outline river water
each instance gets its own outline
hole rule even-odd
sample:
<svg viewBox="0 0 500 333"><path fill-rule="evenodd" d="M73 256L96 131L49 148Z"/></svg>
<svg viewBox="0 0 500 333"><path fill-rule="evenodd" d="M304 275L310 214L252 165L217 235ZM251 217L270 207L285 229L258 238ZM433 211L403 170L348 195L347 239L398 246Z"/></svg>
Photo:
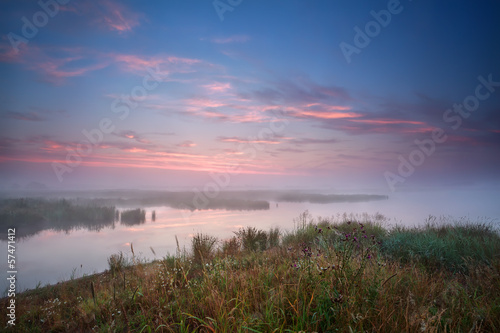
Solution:
<svg viewBox="0 0 500 333"><path fill-rule="evenodd" d="M193 212L165 207L144 207L147 216L145 224L125 225L118 222L108 226L91 230L84 227L77 230L57 231L48 229L28 238L18 239L16 243L17 285L18 291L35 288L38 284L42 286L108 269L107 257L121 251L127 256L131 257L131 243L136 256L147 260L160 259L169 253L174 254L177 248L176 235L181 248L188 249L192 235L200 232L216 236L220 239L231 237L240 227L252 226L266 230L272 227L279 227L283 230L293 230L294 220L307 209L314 218L320 216L341 218L342 213L357 214L361 219L363 212L372 215L378 213L383 214L388 219L383 222L388 228L396 224L411 226L424 224L428 216L446 217L450 220L468 219L473 222L489 222L500 226L500 191L450 191L414 192L391 194L388 200L352 203L334 203L324 204L271 202L270 210L240 211L216 210L205 210ZM1 286L3 293L7 288L7 279L3 277ZM1 240L1 248L7 250L7 241ZM156 210L156 221L151 221L152 210ZM6 259L2 270L6 276ZM118 207L118 209L133 208L139 207Z"/></svg>

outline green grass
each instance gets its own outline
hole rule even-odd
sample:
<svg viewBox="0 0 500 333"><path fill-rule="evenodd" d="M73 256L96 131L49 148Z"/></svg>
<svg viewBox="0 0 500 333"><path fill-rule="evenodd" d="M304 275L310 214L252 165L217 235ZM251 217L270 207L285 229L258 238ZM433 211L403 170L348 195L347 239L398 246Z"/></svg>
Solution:
<svg viewBox="0 0 500 333"><path fill-rule="evenodd" d="M417 262L427 269L436 269L443 268L455 272L466 273L470 265L484 264L490 266L500 254L500 237L490 224L461 221L454 223L447 221L438 224L434 218L424 226L412 228L397 227L390 232L382 247L384 254L401 262Z"/></svg>
<svg viewBox="0 0 500 333"><path fill-rule="evenodd" d="M467 224L429 224L421 228L399 228L384 230L381 216L344 216L315 219L304 213L296 222L294 230L282 233L274 229L266 231L249 227L239 230L234 237L219 242L214 236L199 234L193 238L191 253L179 252L148 264L132 257L133 265L118 265L122 260L118 254L109 266L113 271L27 292L16 297L17 330L35 332L47 331L98 332L116 331L145 332L356 332L372 331L393 332L496 332L500 330L500 259L494 251L499 242L499 235L491 226ZM448 246L456 239L470 246L459 265L453 261L465 251L457 246L448 252L454 255L444 261L454 265L439 264L414 254L416 244L425 246L428 253L446 253L438 241L416 240L427 239L445 239ZM1 317L0 327L5 327L6 318ZM0 306L7 306L3 299Z"/></svg>

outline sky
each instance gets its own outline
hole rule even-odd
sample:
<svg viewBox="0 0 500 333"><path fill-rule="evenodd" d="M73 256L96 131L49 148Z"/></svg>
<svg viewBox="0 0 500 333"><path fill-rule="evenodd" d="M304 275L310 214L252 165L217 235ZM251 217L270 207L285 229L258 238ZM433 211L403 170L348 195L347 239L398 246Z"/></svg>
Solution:
<svg viewBox="0 0 500 333"><path fill-rule="evenodd" d="M102 188L171 188L185 186L207 191L244 187L355 189L375 189L388 192L423 187L499 186L500 178L500 5L498 1L438 1L424 0L386 1L224 0L114 1L66 0L6 1L0 3L0 190L37 182L53 189Z"/></svg>

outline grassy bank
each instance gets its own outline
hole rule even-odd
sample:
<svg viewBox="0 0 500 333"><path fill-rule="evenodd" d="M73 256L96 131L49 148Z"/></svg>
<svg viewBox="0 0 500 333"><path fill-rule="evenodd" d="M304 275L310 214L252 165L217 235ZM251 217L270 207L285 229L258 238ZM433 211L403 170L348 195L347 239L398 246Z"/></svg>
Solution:
<svg viewBox="0 0 500 333"><path fill-rule="evenodd" d="M191 251L177 253L152 263L142 262L135 257L132 249L129 257L118 254L108 258L110 270L101 274L23 293L16 298L17 330L35 332L49 331L186 332L360 332L365 331L494 332L500 330L500 239L497 231L484 224L429 224L422 228L398 228L388 231L381 226L376 217L354 220L347 217L336 219L313 219L306 213L296 220L294 230L286 233L276 229L265 231L249 227L236 231L233 238L222 241L211 235L198 234L193 237ZM7 318L1 317L0 324L5 327ZM5 298L0 305L6 307Z"/></svg>

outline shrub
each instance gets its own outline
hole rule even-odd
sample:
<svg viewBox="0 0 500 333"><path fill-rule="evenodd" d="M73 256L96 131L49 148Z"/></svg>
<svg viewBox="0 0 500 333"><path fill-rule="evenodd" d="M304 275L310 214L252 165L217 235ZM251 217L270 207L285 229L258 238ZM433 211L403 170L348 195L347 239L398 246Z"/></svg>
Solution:
<svg viewBox="0 0 500 333"><path fill-rule="evenodd" d="M127 265L126 260L124 257L122 252L120 250L119 254L114 254L110 256L107 260L108 261L109 269L113 276L122 271Z"/></svg>
<svg viewBox="0 0 500 333"><path fill-rule="evenodd" d="M267 236L266 232L262 230L258 230L254 227L249 226L245 229L241 229L235 233L240 241L244 250L249 251L259 251L257 250L264 251L267 247Z"/></svg>
<svg viewBox="0 0 500 333"><path fill-rule="evenodd" d="M224 241L222 245L222 252L224 256L232 255L233 256L237 254L239 252L240 248L240 243L237 237L235 236L234 236L229 239Z"/></svg>
<svg viewBox="0 0 500 333"><path fill-rule="evenodd" d="M211 260L213 257L215 246L218 241L216 237L211 236L198 233L193 237L192 242L192 249L195 262L201 264L205 260Z"/></svg>

